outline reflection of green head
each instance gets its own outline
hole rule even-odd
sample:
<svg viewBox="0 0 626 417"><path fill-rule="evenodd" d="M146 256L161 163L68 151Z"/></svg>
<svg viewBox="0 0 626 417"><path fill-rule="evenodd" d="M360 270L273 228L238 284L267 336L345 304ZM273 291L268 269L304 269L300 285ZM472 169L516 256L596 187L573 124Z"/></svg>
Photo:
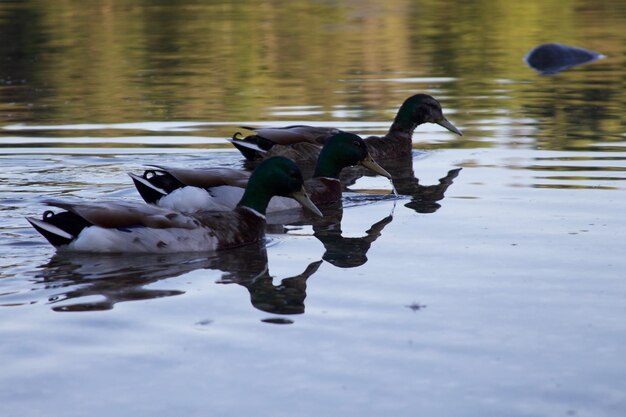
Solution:
<svg viewBox="0 0 626 417"><path fill-rule="evenodd" d="M303 187L303 180L301 172L294 162L284 157L273 157L265 160L254 171L249 180L244 194L238 205L251 208L264 215L268 204L272 196L278 196L291 197L295 193L299 192Z"/></svg>
<svg viewBox="0 0 626 417"><path fill-rule="evenodd" d="M338 178L340 173L343 168L359 164L363 160L368 156L368 152L365 142L358 136L354 134L345 132L340 132L329 138L320 153L316 167L314 177L321 177Z"/></svg>
<svg viewBox="0 0 626 417"><path fill-rule="evenodd" d="M323 256L323 260L324 260L339 268L351 268L360 266L366 263L368 259L365 253L357 252L359 251L345 253L340 251L335 251L335 252L328 250Z"/></svg>

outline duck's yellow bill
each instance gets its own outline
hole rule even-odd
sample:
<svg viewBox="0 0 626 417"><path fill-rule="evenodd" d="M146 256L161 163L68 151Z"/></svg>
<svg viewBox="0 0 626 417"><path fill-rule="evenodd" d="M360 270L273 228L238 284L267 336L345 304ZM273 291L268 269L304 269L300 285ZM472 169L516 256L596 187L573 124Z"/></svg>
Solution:
<svg viewBox="0 0 626 417"><path fill-rule="evenodd" d="M383 168L368 154L364 159L360 161L360 165L361 165L380 175L390 179L393 177Z"/></svg>
<svg viewBox="0 0 626 417"><path fill-rule="evenodd" d="M323 214L321 212L310 199L304 187L304 185L300 190L291 194L291 198L292 197L296 200L304 207L319 217L323 217Z"/></svg>

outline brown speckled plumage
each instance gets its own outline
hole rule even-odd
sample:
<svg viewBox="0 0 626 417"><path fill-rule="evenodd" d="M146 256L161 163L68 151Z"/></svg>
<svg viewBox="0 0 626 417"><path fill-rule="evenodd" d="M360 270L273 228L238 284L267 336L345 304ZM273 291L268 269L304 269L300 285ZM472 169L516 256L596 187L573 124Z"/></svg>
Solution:
<svg viewBox="0 0 626 417"><path fill-rule="evenodd" d="M199 212L194 214L193 217L199 220L203 226L219 237L218 250L226 249L240 246L256 242L263 237L265 229L265 221L264 217L245 207L238 207L230 212Z"/></svg>
<svg viewBox="0 0 626 417"><path fill-rule="evenodd" d="M341 183L338 179L324 178L313 178L305 181L305 185L312 201L317 205L323 205L335 203L341 201L342 191Z"/></svg>

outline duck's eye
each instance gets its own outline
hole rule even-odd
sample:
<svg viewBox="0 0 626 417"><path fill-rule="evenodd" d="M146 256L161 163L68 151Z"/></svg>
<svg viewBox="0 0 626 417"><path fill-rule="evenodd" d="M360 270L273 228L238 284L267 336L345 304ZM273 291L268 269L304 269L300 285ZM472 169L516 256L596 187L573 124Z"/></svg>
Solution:
<svg viewBox="0 0 626 417"><path fill-rule="evenodd" d="M362 143L358 141L354 140L356 141L353 141L353 145L357 147L362 147Z"/></svg>

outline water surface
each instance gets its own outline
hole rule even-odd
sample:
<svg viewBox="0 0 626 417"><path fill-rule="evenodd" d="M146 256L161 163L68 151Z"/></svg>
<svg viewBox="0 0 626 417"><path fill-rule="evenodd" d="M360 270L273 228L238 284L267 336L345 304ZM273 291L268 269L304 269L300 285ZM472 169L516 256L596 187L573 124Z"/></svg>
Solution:
<svg viewBox="0 0 626 417"><path fill-rule="evenodd" d="M184 2L109 2L85 5L34 0L2 3L0 9L0 157L0 299L1 415L124 416L334 415L529 416L622 416L626 407L626 293L624 245L626 133L623 122L626 7L620 2L548 1L507 4L392 0L384 2ZM459 138L435 125L420 126L414 137L414 158L395 167L410 175L397 185L401 197L394 199L390 182L380 177L356 177L340 209L315 224L272 225L264 243L222 253L136 256L59 255L28 225L23 216L40 216L46 197L138 199L125 172L139 172L149 162L183 166L243 166L242 158L226 140L242 125L312 124L338 127L364 135L385 133L401 101L418 91L438 97L448 118L465 133ZM557 42L599 51L607 58L551 76L539 76L521 60L530 49L544 42Z"/></svg>

